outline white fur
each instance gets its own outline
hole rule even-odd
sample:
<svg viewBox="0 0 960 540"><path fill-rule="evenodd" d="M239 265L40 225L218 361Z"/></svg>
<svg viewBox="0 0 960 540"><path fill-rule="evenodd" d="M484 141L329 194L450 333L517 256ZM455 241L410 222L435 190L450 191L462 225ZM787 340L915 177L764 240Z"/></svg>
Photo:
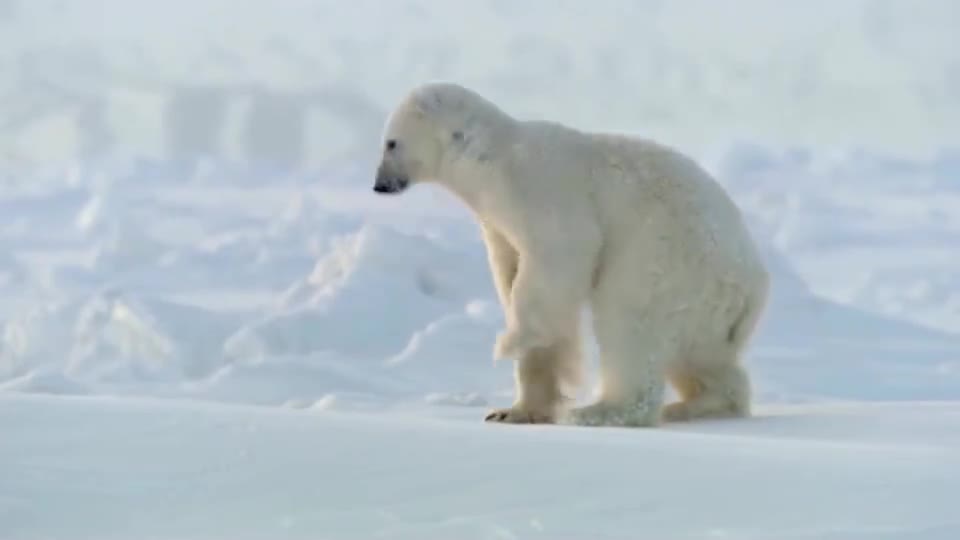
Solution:
<svg viewBox="0 0 960 540"><path fill-rule="evenodd" d="M693 161L671 149L647 140L615 134L586 133L552 122L517 120L474 92L455 84L435 83L416 88L397 106L386 127L385 138L398 140L398 151L385 154L381 170L410 175L410 182L436 182L451 190L473 211L480 222L494 280L508 325L495 344L495 356L516 358L517 395L513 407L492 413L487 419L511 422L567 421L573 424L651 426L661 421L717 416L748 416L750 409L749 379L739 359L766 303L769 278L736 206L718 184ZM597 403L568 411L565 398L581 379L579 314L584 305L591 307L594 333L600 348L601 383ZM683 399L662 409L666 381L672 382Z"/></svg>

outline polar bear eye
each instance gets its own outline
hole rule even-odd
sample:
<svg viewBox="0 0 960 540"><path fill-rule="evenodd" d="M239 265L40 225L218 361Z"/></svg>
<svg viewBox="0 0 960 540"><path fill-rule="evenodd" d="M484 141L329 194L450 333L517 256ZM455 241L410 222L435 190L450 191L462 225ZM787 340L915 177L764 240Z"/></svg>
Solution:
<svg viewBox="0 0 960 540"><path fill-rule="evenodd" d="M388 151L394 151L397 145L397 141L395 139L391 139L386 141L386 150Z"/></svg>

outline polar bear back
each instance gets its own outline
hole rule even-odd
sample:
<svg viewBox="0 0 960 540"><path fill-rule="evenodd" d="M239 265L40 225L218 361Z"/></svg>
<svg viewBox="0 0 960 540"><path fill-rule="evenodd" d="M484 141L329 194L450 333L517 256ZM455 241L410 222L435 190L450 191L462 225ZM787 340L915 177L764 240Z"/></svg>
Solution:
<svg viewBox="0 0 960 540"><path fill-rule="evenodd" d="M744 265L761 272L754 246L736 204L719 184L692 159L669 147L644 138L630 135L582 132L557 123L540 121L519 121L506 175L511 181L529 184L523 191L529 198L538 192L564 210L583 206L589 208L604 231L605 242L611 245L629 241L638 236L653 235L668 240L672 250L689 250L688 259L712 265L714 269L742 273Z"/></svg>

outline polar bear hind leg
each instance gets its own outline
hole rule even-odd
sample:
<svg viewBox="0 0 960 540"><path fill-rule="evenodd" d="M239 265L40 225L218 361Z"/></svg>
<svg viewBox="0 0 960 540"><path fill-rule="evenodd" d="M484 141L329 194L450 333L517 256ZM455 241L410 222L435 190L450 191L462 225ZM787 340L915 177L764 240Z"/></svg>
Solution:
<svg viewBox="0 0 960 540"><path fill-rule="evenodd" d="M680 397L680 401L668 405L663 409L662 420L669 422L674 422L708 418L747 417L751 415L751 388L749 376L741 361L746 342L756 327L760 314L755 302L747 302L742 314L731 326L730 332L691 348L688 358L668 368L669 379Z"/></svg>
<svg viewBox="0 0 960 540"><path fill-rule="evenodd" d="M681 342L678 338L683 318L670 315L671 292L653 288L628 286L637 274L637 268L628 257L609 259L591 297L594 333L599 348L600 386L597 403L569 411L566 421L575 425L649 427L659 424L666 383L665 369L677 355Z"/></svg>
<svg viewBox="0 0 960 540"><path fill-rule="evenodd" d="M750 416L750 389L749 378L744 368L736 362L727 362L708 368L702 368L695 371L686 369L671 372L670 379L681 399L664 407L662 413L662 420L668 422L678 422L699 419L745 417Z"/></svg>
<svg viewBox="0 0 960 540"><path fill-rule="evenodd" d="M675 352L672 340L664 339L655 332L630 324L631 317L627 316L608 318L611 314L602 312L595 316L595 333L600 354L600 389L596 403L569 411L567 419L568 423L587 426L651 427L659 424L665 389L665 378L664 367Z"/></svg>

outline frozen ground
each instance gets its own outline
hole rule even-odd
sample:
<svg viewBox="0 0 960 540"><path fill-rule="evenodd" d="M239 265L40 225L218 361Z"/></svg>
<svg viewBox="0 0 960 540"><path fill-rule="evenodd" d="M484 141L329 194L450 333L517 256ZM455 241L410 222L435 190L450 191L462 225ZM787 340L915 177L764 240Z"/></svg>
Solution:
<svg viewBox="0 0 960 540"><path fill-rule="evenodd" d="M7 442L0 447L4 475L0 495L4 538L194 538L481 539L542 538L691 539L696 538L858 540L876 539L951 540L960 532L955 496L960 477L958 404L906 404L761 407L761 417L752 420L651 431L499 426L479 424L475 411L398 410L388 414L285 409L110 398L30 397L0 397L0 420Z"/></svg>
<svg viewBox="0 0 960 540"><path fill-rule="evenodd" d="M960 344L955 305L957 261L948 256L958 237L953 161L889 163L878 157L854 155L828 157L742 146L705 158L745 207L775 273L774 301L749 360L756 377L758 417L749 421L704 423L653 431L491 426L480 421L489 406L509 403L510 367L490 362L491 342L501 323L475 226L449 195L423 187L402 198L376 198L357 169L294 177L262 172L250 176L216 163L197 169L145 162L82 166L7 180L0 194L3 310L0 346L0 538L655 538L952 539L960 532L952 497L960 486ZM883 303L882 291L899 291L898 279L926 283L931 291L898 311ZM856 196L856 186L870 184L869 196Z"/></svg>

